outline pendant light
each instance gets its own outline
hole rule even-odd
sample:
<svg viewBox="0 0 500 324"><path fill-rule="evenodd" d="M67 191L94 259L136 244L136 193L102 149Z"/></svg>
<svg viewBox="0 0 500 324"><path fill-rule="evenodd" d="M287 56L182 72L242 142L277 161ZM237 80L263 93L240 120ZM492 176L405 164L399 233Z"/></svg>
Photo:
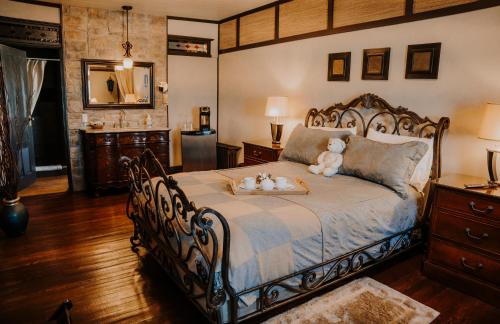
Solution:
<svg viewBox="0 0 500 324"><path fill-rule="evenodd" d="M122 47L124 48L125 52L124 54L123 65L124 68L129 69L133 67L133 63L132 56L130 52L133 47L133 46L129 41L129 12L132 8L132 6L122 6L122 9L125 10L126 14L126 42L122 43Z"/></svg>

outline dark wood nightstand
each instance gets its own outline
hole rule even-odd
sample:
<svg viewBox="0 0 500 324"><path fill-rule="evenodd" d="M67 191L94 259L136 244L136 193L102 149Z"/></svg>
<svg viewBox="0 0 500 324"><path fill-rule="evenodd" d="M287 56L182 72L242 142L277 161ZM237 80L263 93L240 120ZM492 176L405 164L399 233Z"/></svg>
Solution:
<svg viewBox="0 0 500 324"><path fill-rule="evenodd" d="M271 141L254 141L250 142L243 142L244 146L244 166L254 165L277 161L283 149L281 146L272 144Z"/></svg>
<svg viewBox="0 0 500 324"><path fill-rule="evenodd" d="M424 261L423 268L424 273L431 278L436 279L496 306L500 306L500 188L494 189L464 189L464 184L483 183L487 180L461 175L446 176L432 183L432 207L427 255Z"/></svg>

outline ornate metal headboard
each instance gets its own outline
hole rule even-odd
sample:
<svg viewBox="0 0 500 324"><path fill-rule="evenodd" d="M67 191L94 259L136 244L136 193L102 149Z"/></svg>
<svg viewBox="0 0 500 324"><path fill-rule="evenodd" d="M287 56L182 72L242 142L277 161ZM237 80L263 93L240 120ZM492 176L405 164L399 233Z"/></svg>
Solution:
<svg viewBox="0 0 500 324"><path fill-rule="evenodd" d="M373 94L368 93L360 96L352 100L346 104L339 103L325 109L320 110L313 108L309 110L305 119L305 126L355 127L356 125L358 134L366 137L368 133L368 129L371 127L381 132L408 136L434 138L433 157L433 163L431 177L433 179L439 178L441 174L441 144L444 131L449 128L450 120L446 117L441 117L437 123L426 117L422 118L417 114L403 107L393 107L383 99Z"/></svg>

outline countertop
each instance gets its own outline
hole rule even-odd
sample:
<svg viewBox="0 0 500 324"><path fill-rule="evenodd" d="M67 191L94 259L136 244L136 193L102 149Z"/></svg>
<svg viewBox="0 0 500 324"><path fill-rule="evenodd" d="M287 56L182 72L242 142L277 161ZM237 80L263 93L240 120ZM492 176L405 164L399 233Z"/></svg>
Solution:
<svg viewBox="0 0 500 324"><path fill-rule="evenodd" d="M89 128L80 130L83 132L95 134L104 133L116 133L137 132L145 132L164 131L168 131L171 129L167 127L154 127L152 128L113 128L93 129Z"/></svg>

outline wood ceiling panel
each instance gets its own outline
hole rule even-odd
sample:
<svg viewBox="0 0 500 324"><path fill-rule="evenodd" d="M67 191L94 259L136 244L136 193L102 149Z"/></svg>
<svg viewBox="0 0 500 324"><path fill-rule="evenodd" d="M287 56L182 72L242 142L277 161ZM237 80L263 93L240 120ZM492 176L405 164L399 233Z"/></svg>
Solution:
<svg viewBox="0 0 500 324"><path fill-rule="evenodd" d="M234 19L227 22L220 24L219 28L219 48L222 49L226 49L236 47L236 19Z"/></svg>
<svg viewBox="0 0 500 324"><path fill-rule="evenodd" d="M333 23L334 28L374 21L401 16L405 15L406 0L385 0L381 1L377 0L334 0Z"/></svg>
<svg viewBox="0 0 500 324"><path fill-rule="evenodd" d="M240 18L240 45L246 45L275 39L275 8L273 7L248 15L244 16Z"/></svg>
<svg viewBox="0 0 500 324"><path fill-rule="evenodd" d="M477 2L477 0L414 0L413 9L414 13L425 12L448 7L475 2Z"/></svg>
<svg viewBox="0 0 500 324"><path fill-rule="evenodd" d="M296 0L284 3L280 5L279 16L279 37L281 38L313 32L327 29L328 21L328 0Z"/></svg>

